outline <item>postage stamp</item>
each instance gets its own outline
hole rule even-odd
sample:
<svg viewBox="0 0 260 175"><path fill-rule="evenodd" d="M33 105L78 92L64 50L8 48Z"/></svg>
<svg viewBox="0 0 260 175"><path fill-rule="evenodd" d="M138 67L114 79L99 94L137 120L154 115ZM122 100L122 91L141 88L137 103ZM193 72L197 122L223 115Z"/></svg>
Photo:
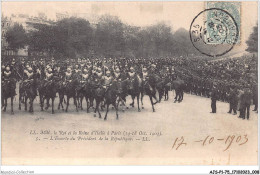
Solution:
<svg viewBox="0 0 260 175"><path fill-rule="evenodd" d="M206 9L216 8L221 9L229 13L234 19L236 23L239 30L240 31L241 23L241 2L225 2L221 1L217 2L207 1L209 2L205 2L206 6ZM222 37L223 35L221 31L223 31L222 27L224 27L220 24L216 25L219 26L220 32L217 32L213 30L209 30L214 26L210 25L208 27L208 31L209 31L208 35L211 36L217 36L219 33L220 37L214 38L216 37L210 37L213 39L210 41L208 41L208 44L215 44L222 43L223 39L221 39L221 35ZM209 11L207 14L207 21L210 21L214 16L214 14L210 13L213 11ZM227 35L227 37L224 41L225 42L227 43L231 43L232 41L232 35ZM239 44L240 42L240 37L241 33L239 32L239 33L236 44ZM218 23L220 22L214 21Z"/></svg>
<svg viewBox="0 0 260 175"><path fill-rule="evenodd" d="M232 15L228 12L224 10L217 8L210 8L200 12L193 20L190 27L190 38L193 45L197 50L203 54L208 56L215 57L221 56L227 53L232 50L234 46L237 42L239 35L239 29L237 24L235 20Z"/></svg>

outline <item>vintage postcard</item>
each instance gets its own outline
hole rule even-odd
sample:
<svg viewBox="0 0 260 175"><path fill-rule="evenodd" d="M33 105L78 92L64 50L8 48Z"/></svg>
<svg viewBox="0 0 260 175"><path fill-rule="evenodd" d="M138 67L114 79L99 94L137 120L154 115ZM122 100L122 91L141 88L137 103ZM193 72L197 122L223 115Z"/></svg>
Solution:
<svg viewBox="0 0 260 175"><path fill-rule="evenodd" d="M1 26L1 157L2 165L258 165L258 12L258 2L254 1L225 2L221 1L178 2L165 1L149 2L138 1L132 2L123 1L109 2L57 2L53 1L39 2L10 2L6 1L2 3Z"/></svg>

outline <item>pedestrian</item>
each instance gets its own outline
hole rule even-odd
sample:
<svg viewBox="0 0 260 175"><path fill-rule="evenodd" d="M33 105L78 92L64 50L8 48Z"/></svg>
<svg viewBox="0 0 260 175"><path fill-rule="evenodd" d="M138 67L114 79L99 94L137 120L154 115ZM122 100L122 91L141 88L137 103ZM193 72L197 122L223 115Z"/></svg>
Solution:
<svg viewBox="0 0 260 175"><path fill-rule="evenodd" d="M211 106L212 112L210 113L216 113L216 102L218 98L218 95L217 90L215 85L213 85L213 88L211 94Z"/></svg>

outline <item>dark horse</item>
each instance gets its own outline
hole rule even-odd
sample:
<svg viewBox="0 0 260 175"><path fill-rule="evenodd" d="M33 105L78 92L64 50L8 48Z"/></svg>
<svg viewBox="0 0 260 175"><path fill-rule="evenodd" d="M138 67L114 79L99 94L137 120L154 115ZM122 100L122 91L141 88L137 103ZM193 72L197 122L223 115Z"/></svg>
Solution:
<svg viewBox="0 0 260 175"><path fill-rule="evenodd" d="M100 103L104 100L105 90L104 88L99 85L96 85L95 87L94 94L94 98L96 102L96 106L94 112L94 117L96 117L96 113L98 110L99 118L101 118L101 113L100 115L99 107Z"/></svg>
<svg viewBox="0 0 260 175"><path fill-rule="evenodd" d="M32 79L32 80L25 81L20 83L19 90L19 110L21 110L21 106L22 98L24 98L25 109L27 112L27 101L29 98L29 112L33 113L33 102L37 95L36 86L36 79Z"/></svg>
<svg viewBox="0 0 260 175"><path fill-rule="evenodd" d="M128 80L124 79L126 80L118 81L117 82L117 87L118 91L117 96L118 94L117 108L118 106L121 101L121 105L123 105L125 107L126 105L126 98L128 94ZM125 110L125 108L124 109L123 107L123 113Z"/></svg>
<svg viewBox="0 0 260 175"><path fill-rule="evenodd" d="M78 95L79 101L78 99L79 103L79 107L80 107L82 111L83 109L82 102L84 98L85 98L87 105L87 113L89 113L89 109L92 105L93 106L94 95L93 94L93 84L92 84L88 81L81 85L80 86L78 89Z"/></svg>
<svg viewBox="0 0 260 175"><path fill-rule="evenodd" d="M50 106L49 102L51 98L52 106L52 114L54 114L54 101L56 97L56 94L58 90L58 83L56 82L60 82L59 81L58 77L54 77L53 80L51 80L47 82L43 83L45 84L44 87L40 87L43 89L39 90L40 101L41 105L41 109L43 112L44 101L46 98L46 104L45 111L46 109L47 111Z"/></svg>
<svg viewBox="0 0 260 175"><path fill-rule="evenodd" d="M13 109L13 99L16 94L15 91L16 87L16 83L15 80L9 80L2 82L2 89L1 91L2 95L1 99L2 97L2 102L3 112L7 111L6 110L7 104L7 99L10 98L11 98L11 114L14 114Z"/></svg>
<svg viewBox="0 0 260 175"><path fill-rule="evenodd" d="M110 87L109 86L106 92L104 97L105 101L106 108L106 112L104 120L107 120L107 112L108 114L110 104L112 104L114 107L116 111L116 119L118 119L118 110L117 101L118 93L122 93L118 91L118 86L116 81L113 81Z"/></svg>
<svg viewBox="0 0 260 175"><path fill-rule="evenodd" d="M76 101L77 96L77 92L76 88L78 84L78 80L76 79L74 80L72 80L68 82L67 83L65 86L65 94L67 97L66 103L67 102L65 113L66 112L68 112L69 101L71 97L72 98L74 99L74 104L76 108L77 113L78 112L77 99Z"/></svg>
<svg viewBox="0 0 260 175"><path fill-rule="evenodd" d="M156 91L155 87L152 87L149 81L150 80L145 80L143 83L143 90L141 94L141 99L142 107L143 109L143 97L145 94L148 95L152 106L153 112L155 112L154 106L158 101L156 97ZM156 101L154 104L153 99L153 97Z"/></svg>
<svg viewBox="0 0 260 175"><path fill-rule="evenodd" d="M178 78L176 80L172 81L172 86L175 91L176 95L174 99L175 99L174 103L176 103L177 100L179 103L183 100L184 92L185 85L184 81Z"/></svg>
<svg viewBox="0 0 260 175"><path fill-rule="evenodd" d="M136 76L128 80L127 91L128 89L128 94L131 95L132 99L132 104L131 102L130 106L134 107L134 101L135 97L137 98L138 110L139 113L141 111L139 105L139 101L142 87L142 83L140 79Z"/></svg>

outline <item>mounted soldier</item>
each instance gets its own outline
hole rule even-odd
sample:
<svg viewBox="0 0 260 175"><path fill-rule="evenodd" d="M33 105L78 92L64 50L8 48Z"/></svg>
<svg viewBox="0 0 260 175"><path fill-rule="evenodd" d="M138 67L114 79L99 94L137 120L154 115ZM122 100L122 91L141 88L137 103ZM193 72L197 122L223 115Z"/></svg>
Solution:
<svg viewBox="0 0 260 175"><path fill-rule="evenodd" d="M53 72L52 68L50 68L46 71L45 76L45 81L44 86L45 90L49 90L47 89L46 89L51 83L53 79L54 76L52 70Z"/></svg>
<svg viewBox="0 0 260 175"><path fill-rule="evenodd" d="M130 71L128 73L128 79L133 80L136 76L137 78L137 75L134 68L132 67L130 67Z"/></svg>
<svg viewBox="0 0 260 175"><path fill-rule="evenodd" d="M7 103L7 99L10 98L11 98L11 114L14 114L13 109L13 99L16 94L15 90L16 88L16 83L14 79L12 71L11 71L9 66L7 66L3 72L2 79L1 99L1 100L4 113L6 111Z"/></svg>
<svg viewBox="0 0 260 175"><path fill-rule="evenodd" d="M65 73L64 81L65 79L64 84L66 86L68 82L71 82L73 78L73 74L71 68L67 68L67 71Z"/></svg>
<svg viewBox="0 0 260 175"><path fill-rule="evenodd" d="M117 66L114 71L114 79L118 81L121 81L122 80L122 76L120 72L120 70Z"/></svg>
<svg viewBox="0 0 260 175"><path fill-rule="evenodd" d="M108 70L106 73L106 75L102 77L102 85L105 90L105 93L111 85L113 80L113 78L110 71Z"/></svg>
<svg viewBox="0 0 260 175"><path fill-rule="evenodd" d="M81 68L80 70L78 63L76 66L75 64L75 71L74 69L75 77L78 79L80 79L81 72Z"/></svg>

